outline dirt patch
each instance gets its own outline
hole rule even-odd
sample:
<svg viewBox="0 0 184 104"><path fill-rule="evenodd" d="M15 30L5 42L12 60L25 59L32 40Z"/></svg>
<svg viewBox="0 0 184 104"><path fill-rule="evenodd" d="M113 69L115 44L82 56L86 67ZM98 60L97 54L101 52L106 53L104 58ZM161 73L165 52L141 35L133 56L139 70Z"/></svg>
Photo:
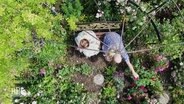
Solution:
<svg viewBox="0 0 184 104"><path fill-rule="evenodd" d="M67 63L69 65L77 65L86 63L87 64L91 67L93 71L92 72L89 76L83 75L79 73L75 73L77 74L73 75L72 80L77 83L83 83L84 85L84 87L87 91L92 92L98 92L101 88L103 86L100 86L96 85L93 81L94 75L97 75L95 74L103 72L108 65L109 64L105 61L102 53L99 53L98 55L90 57L91 58L86 58L83 54L76 50L74 49L76 48L69 48L68 52Z"/></svg>
<svg viewBox="0 0 184 104"><path fill-rule="evenodd" d="M81 73L76 73L72 78L72 79L74 82L83 83L86 90L90 92L95 92L100 90L102 86L99 86L94 83L93 84L93 79L94 75L87 76L85 75L79 74Z"/></svg>
<svg viewBox="0 0 184 104"><path fill-rule="evenodd" d="M89 58L87 58L81 53L73 48L69 48L68 53L68 59L67 57L68 63L66 64L71 65L75 65L87 63L91 68L92 66L93 71L96 72L103 71L104 68L108 66L108 63L105 61L102 53L100 53L97 55L93 56Z"/></svg>

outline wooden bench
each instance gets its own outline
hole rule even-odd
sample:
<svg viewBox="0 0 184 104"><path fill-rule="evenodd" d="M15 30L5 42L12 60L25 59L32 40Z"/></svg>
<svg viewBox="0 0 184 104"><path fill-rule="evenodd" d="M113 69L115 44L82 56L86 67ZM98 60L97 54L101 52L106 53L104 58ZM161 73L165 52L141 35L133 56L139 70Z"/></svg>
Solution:
<svg viewBox="0 0 184 104"><path fill-rule="evenodd" d="M99 22L85 23L78 23L77 26L76 32L79 32L85 30L93 30L96 34L98 38L102 38L104 34L104 33L109 31L109 29L112 31L117 31L121 30L121 26L122 22L118 21L110 21L106 22Z"/></svg>

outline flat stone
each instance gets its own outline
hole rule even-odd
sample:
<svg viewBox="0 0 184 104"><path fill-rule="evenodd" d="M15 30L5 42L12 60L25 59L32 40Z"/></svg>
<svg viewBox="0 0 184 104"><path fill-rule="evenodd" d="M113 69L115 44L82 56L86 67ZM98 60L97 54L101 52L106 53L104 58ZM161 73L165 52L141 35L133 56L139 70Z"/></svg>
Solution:
<svg viewBox="0 0 184 104"><path fill-rule="evenodd" d="M168 103L170 99L169 95L165 92L162 94L161 94L158 100L159 100L159 104L168 104Z"/></svg>
<svg viewBox="0 0 184 104"><path fill-rule="evenodd" d="M98 74L94 76L93 81L96 85L102 85L104 81L104 76L102 74Z"/></svg>

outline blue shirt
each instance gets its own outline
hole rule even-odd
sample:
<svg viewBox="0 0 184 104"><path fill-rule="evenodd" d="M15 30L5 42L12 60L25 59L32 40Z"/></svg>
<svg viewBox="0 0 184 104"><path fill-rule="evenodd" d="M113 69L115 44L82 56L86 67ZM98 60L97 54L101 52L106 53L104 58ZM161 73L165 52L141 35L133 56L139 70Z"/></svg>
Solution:
<svg viewBox="0 0 184 104"><path fill-rule="evenodd" d="M104 43L102 47L102 51L105 53L109 52L111 49L115 50L120 52L121 55L126 62L129 61L129 57L124 47L122 39L121 39L120 35L115 32L107 32L106 34L105 32L105 36L103 41Z"/></svg>

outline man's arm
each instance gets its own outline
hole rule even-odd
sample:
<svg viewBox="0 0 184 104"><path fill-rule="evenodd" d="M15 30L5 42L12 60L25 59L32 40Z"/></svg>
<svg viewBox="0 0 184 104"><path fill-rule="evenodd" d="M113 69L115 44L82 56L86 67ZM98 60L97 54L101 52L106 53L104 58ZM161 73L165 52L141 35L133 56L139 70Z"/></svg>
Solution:
<svg viewBox="0 0 184 104"><path fill-rule="evenodd" d="M131 65L130 61L126 61L127 64L133 75L135 79L139 78L139 76L135 71L132 64Z"/></svg>
<svg viewBox="0 0 184 104"><path fill-rule="evenodd" d="M121 54L125 61L132 73L135 79L136 77L136 79L139 78L139 76L135 71L132 64L130 62L129 57L123 45L123 43L120 44L121 48Z"/></svg>

